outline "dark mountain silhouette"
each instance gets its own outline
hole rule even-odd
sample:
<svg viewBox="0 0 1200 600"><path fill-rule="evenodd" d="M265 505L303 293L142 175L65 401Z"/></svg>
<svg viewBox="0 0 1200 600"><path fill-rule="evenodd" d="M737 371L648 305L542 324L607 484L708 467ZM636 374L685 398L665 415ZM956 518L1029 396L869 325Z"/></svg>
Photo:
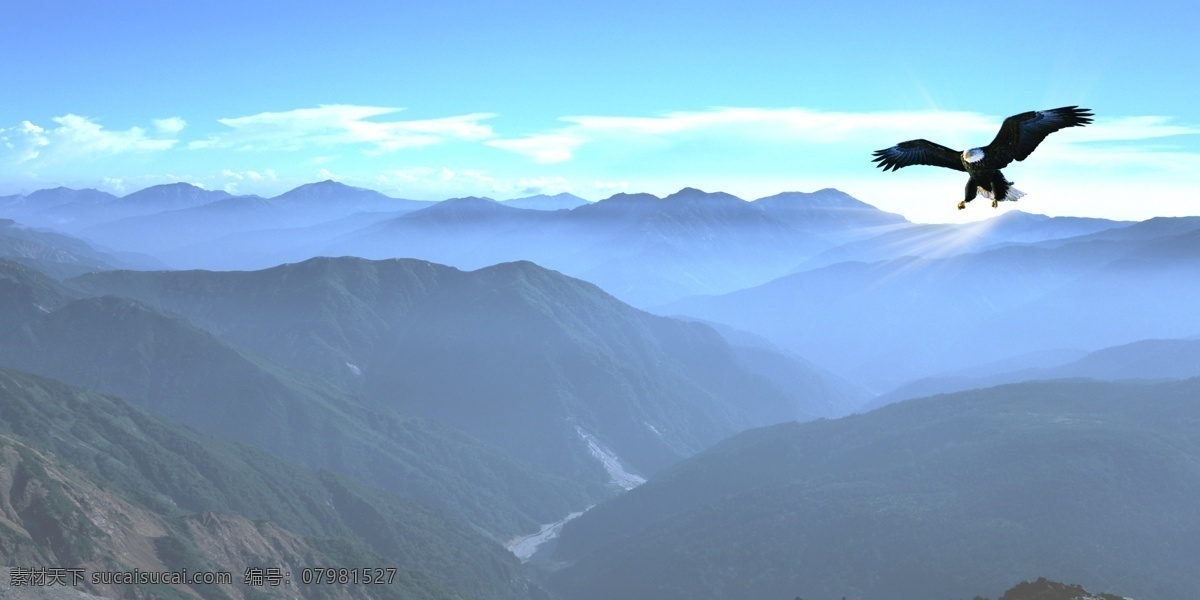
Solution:
<svg viewBox="0 0 1200 600"><path fill-rule="evenodd" d="M565 526L553 559L571 564L550 579L563 598L739 598L796 597L916 600L937 597L992 596L1032 571L1150 600L1186 597L1200 582L1190 565L1200 553L1200 517L1193 505L1200 488L1200 379L1161 384L1110 383L1079 380L1020 384L903 402L867 414L830 421L782 425L745 432L657 476L643 486L599 506Z"/></svg>
<svg viewBox="0 0 1200 600"><path fill-rule="evenodd" d="M1092 594L1081 586L1056 582L1042 577L1033 582L1025 581L1008 590L999 600L1125 600L1120 596L1105 593Z"/></svg>

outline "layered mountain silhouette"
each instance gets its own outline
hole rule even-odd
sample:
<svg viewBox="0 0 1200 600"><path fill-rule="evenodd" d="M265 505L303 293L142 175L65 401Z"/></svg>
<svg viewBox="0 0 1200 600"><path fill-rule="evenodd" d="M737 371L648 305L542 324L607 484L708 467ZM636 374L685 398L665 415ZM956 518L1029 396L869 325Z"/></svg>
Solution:
<svg viewBox="0 0 1200 600"><path fill-rule="evenodd" d="M1200 339L1152 339L1106 348L1048 366L1028 367L991 373L973 373L971 369L951 374L920 379L877 397L859 409L863 413L898 401L943 393L989 387L1002 384L1036 380L1083 378L1113 381L1124 380L1167 380L1200 377Z"/></svg>
<svg viewBox="0 0 1200 600"><path fill-rule="evenodd" d="M1092 218L1052 217L1015 211L1011 211L983 221L961 225L938 225L924 224L892 229L881 234L843 244L814 256L796 268L797 273L842 262L872 262L906 256L926 258L940 258L982 251L1012 244L1026 244L1066 240L1126 227L1131 223Z"/></svg>
<svg viewBox="0 0 1200 600"><path fill-rule="evenodd" d="M603 484L608 478L589 448L586 435L601 441L634 470L649 474L738 430L772 422L828 416L828 402L809 402L815 394L803 388L785 390L741 363L732 347L709 327L649 315L625 305L590 284L526 263L508 263L469 273L419 260L315 259L256 272L111 272L90 274L68 282L89 294L123 296L181 315L225 341L297 371L314 374L349 392L355 390L398 413L431 418L500 446L548 472L589 484ZM812 385L842 391L844 404L860 404L866 398L815 369L781 356L798 373L811 373Z"/></svg>
<svg viewBox="0 0 1200 600"><path fill-rule="evenodd" d="M110 296L84 298L65 303L59 294L49 300L63 305L50 311L24 310L27 319L0 336L0 365L6 365L119 396L172 419L226 439L252 444L299 464L336 471L444 509L501 537L530 530L598 497L585 491L583 485L543 474L491 446L445 426L404 415L252 355L198 329L180 317L165 314L134 300ZM596 479L603 477L603 470L594 466Z"/></svg>
<svg viewBox="0 0 1200 600"><path fill-rule="evenodd" d="M120 268L156 268L164 265L147 256L107 252L77 238L49 230L32 228L10 219L0 219L0 258L22 263L59 278L69 277L92 271Z"/></svg>
<svg viewBox="0 0 1200 600"><path fill-rule="evenodd" d="M1136 598L1162 599L1186 597L1200 582L1189 565L1200 552L1200 517L1193 508L1200 481L1196 431L1200 418L1200 378L1181 382L1150 384L1068 381L1027 383L908 401L859 416L801 424L787 424L745 432L659 475L641 487L597 507L565 526L553 559L570 564L551 579L562 598L676 598L841 597L871 599L996 596L1013 582L1036 572L1103 590L1119 580L1122 592Z"/></svg>
<svg viewBox="0 0 1200 600"><path fill-rule="evenodd" d="M847 262L796 273L757 287L719 296L689 298L657 309L666 314L682 314L728 324L766 337L780 346L878 390L888 390L913 379L1016 355L1061 348L1094 350L1144 339L1174 337L1200 330L1200 314L1191 308L1200 293L1197 280L1200 251L1200 233L1189 221L1145 223L1046 244L1004 246L985 251L940 258L897 257L870 263ZM1137 228L1126 240L1119 232Z"/></svg>
<svg viewBox="0 0 1200 600"><path fill-rule="evenodd" d="M184 184L157 186L124 197L96 196L90 204L62 200L74 190L50 190L53 202L33 197L10 197L0 210L17 218L34 214L21 208L34 203L56 212L59 228L110 248L153 255L176 268L259 269L324 255L354 255L369 258L417 258L469 269L524 259L597 284L610 293L636 305L649 306L693 294L726 292L771 280L825 249L907 225L902 217L878 210L834 189L809 194L792 192L748 202L731 195L687 188L663 198L645 194L618 194L595 203L567 194L528 197L499 202L481 198L453 199L435 203L390 198L373 191L328 181L302 186L273 198L230 196ZM46 215L35 225L52 222Z"/></svg>
<svg viewBox="0 0 1200 600"><path fill-rule="evenodd" d="M154 254L200 242L209 242L232 233L288 227L303 227L338 219L357 213L384 211L403 212L413 210L429 203L390 198L372 190L348 186L331 181L303 185L271 199L254 196L227 197L188 207L150 212L97 224L80 230L79 235L112 247Z"/></svg>
<svg viewBox="0 0 1200 600"><path fill-rule="evenodd" d="M993 219L962 225L917 225L832 189L754 199L687 188L665 197L625 192L592 203L571 195L412 201L326 180L263 199L171 183L123 196L60 188L0 198L0 554L13 564L81 564L93 569L237 569L237 564L396 564L402 582L386 590L286 590L288 597L503 598L577 600L593 598L970 598L1055 598L1088 592L1044 577L1153 600L1188 596L1200 537L1196 402L1200 359L1200 218L1162 218L1133 223L998 211ZM237 588L87 588L111 597L257 597Z"/></svg>

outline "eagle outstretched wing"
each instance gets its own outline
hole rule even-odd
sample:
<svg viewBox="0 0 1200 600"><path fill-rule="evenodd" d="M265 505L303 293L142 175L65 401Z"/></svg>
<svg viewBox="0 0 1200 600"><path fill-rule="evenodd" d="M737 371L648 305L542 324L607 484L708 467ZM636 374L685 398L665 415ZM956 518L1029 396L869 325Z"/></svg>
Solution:
<svg viewBox="0 0 1200 600"><path fill-rule="evenodd" d="M1031 111L1012 116L1005 120L994 140L983 149L989 167L1000 169L1014 160L1024 161L1049 134L1065 128L1090 124L1094 115L1087 109L1080 109L1076 105L1043 111Z"/></svg>
<svg viewBox="0 0 1200 600"><path fill-rule="evenodd" d="M927 165L943 167L960 171L965 171L960 159L960 153L944 146L922 139L904 141L892 147L874 152L875 158L871 160L885 171L898 169L912 165Z"/></svg>

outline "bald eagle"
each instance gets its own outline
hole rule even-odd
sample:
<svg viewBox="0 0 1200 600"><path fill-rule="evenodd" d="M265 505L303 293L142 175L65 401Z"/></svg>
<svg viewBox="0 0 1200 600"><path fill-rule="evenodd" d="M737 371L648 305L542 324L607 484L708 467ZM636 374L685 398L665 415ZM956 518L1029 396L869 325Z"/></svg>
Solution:
<svg viewBox="0 0 1200 600"><path fill-rule="evenodd" d="M992 200L992 207L996 207L999 201L1015 201L1026 194L1012 187L1000 170L1014 160L1024 161L1049 134L1068 127L1083 126L1092 123L1093 112L1074 105L1050 110L1026 112L1006 118L995 138L989 145L959 152L924 139L906 141L889 148L874 152L874 162L886 171L917 164L937 166L963 171L969 174L964 200L956 206L961 210L979 194Z"/></svg>

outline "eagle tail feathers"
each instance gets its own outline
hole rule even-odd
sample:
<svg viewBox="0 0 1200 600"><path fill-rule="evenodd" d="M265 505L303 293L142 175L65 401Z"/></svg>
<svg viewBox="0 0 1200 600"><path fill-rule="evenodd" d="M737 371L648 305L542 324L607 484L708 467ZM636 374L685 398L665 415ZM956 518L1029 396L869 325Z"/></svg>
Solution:
<svg viewBox="0 0 1200 600"><path fill-rule="evenodd" d="M1016 201L1025 196L1027 193L1010 186L1004 198L998 200L1001 201ZM987 190L982 187L978 187L978 194L983 197L990 200L996 201L993 192Z"/></svg>

